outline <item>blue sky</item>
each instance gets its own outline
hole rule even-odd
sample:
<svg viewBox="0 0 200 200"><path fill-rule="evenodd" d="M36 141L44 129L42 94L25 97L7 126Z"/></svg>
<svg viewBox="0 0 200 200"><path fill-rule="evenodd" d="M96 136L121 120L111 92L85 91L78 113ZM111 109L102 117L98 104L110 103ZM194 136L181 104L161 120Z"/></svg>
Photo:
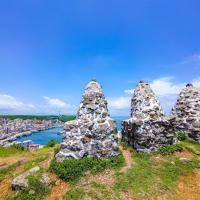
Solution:
<svg viewBox="0 0 200 200"><path fill-rule="evenodd" d="M109 103L109 108L112 115L129 115L131 92L141 79L148 81L160 99L163 107L167 114L173 105L178 94L187 82L193 82L196 87L200 87L200 4L200 0L100 0L47 1L37 0L0 0L0 114L69 114L76 113L84 87L90 79L95 78L101 83Z"/></svg>

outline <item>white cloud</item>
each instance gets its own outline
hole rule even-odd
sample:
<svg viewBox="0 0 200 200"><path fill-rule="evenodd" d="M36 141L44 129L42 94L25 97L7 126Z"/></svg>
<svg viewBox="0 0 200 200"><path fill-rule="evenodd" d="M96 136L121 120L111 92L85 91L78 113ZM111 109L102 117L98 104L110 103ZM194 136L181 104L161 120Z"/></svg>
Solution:
<svg viewBox="0 0 200 200"><path fill-rule="evenodd" d="M200 77L197 78L192 80L192 84L197 88L200 89Z"/></svg>
<svg viewBox="0 0 200 200"><path fill-rule="evenodd" d="M73 114L76 112L77 108L76 106L69 104L57 98L50 98L46 96L45 96L42 98L46 101L44 103L36 105L34 105L30 103L26 103L10 95L4 94L0 94L0 113L3 114L60 114L58 113L65 114Z"/></svg>
<svg viewBox="0 0 200 200"><path fill-rule="evenodd" d="M131 96L124 96L119 97L112 97L108 98L108 104L109 110L111 114L111 115L116 116L128 116L130 111L131 100Z"/></svg>
<svg viewBox="0 0 200 200"><path fill-rule="evenodd" d="M174 95L178 94L181 90L182 89L185 87L185 83L175 83L174 80L176 80L172 77L161 77L163 78L159 78L154 80L150 83L151 87L155 93L159 96L163 96Z"/></svg>
<svg viewBox="0 0 200 200"><path fill-rule="evenodd" d="M43 96L43 99L45 99L47 103L50 107L63 108L68 106L65 102L59 99L55 98L50 98L46 96Z"/></svg>
<svg viewBox="0 0 200 200"><path fill-rule="evenodd" d="M116 98L110 98L109 97L108 102L111 108L112 107L113 107L117 109L121 109L130 107L130 97L118 97Z"/></svg>
<svg viewBox="0 0 200 200"><path fill-rule="evenodd" d="M163 78L156 79L154 80L150 83L151 87L155 93L159 98L162 106L168 115L175 104L178 96L181 91L186 85L187 84L186 82L180 83L176 83L174 77L161 77ZM200 88L200 77L197 78L190 81L195 87Z"/></svg>
<svg viewBox="0 0 200 200"><path fill-rule="evenodd" d="M25 112L29 112L35 110L35 106L32 104L25 103L21 101L16 99L15 97L5 94L0 94L0 111L4 113L5 111L11 113L18 112L20 113Z"/></svg>
<svg viewBox="0 0 200 200"><path fill-rule="evenodd" d="M177 97L181 90L185 87L185 83L175 83L174 80L176 80L172 77L168 76L169 77L163 77L156 79L149 83L152 89L158 97L163 108L167 114L169 114L176 101ZM128 89L124 91L127 94L133 94L134 90L135 89Z"/></svg>
<svg viewBox="0 0 200 200"><path fill-rule="evenodd" d="M175 78L170 76L166 76L168 77L164 77L158 78L149 83L152 89L158 97L160 101L163 108L168 115L175 104L178 96L181 91L185 86L188 83L186 82L179 83L175 82ZM200 89L200 77L198 77L190 81L192 84L199 89ZM124 93L129 95L133 94L134 90L135 89L126 89L125 91L124 89ZM195 59L199 58L200 60L200 54L199 57L195 56ZM127 98L129 97L120 97L120 99ZM116 106L115 106L116 108L118 107Z"/></svg>
<svg viewBox="0 0 200 200"><path fill-rule="evenodd" d="M42 106L42 107L41 111L44 113L55 114L63 113L61 114L74 114L76 112L77 108L76 106L65 102L66 101L61 100L57 98L52 98L45 96L43 96L43 98L46 102L47 105Z"/></svg>
<svg viewBox="0 0 200 200"><path fill-rule="evenodd" d="M133 94L134 93L134 89L127 89L123 91L125 92L123 93L129 94Z"/></svg>

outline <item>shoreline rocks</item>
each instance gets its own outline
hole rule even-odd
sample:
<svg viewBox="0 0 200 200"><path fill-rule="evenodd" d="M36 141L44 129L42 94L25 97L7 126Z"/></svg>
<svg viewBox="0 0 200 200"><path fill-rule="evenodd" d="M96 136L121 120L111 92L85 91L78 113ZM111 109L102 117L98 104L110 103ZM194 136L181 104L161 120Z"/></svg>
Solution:
<svg viewBox="0 0 200 200"><path fill-rule="evenodd" d="M60 152L56 156L57 161L63 161L64 159L68 159L72 158L75 159L79 159L85 157L110 157L115 156L119 154L118 149L118 141L116 125L114 120L110 118L107 106L107 102L103 93L102 89L100 85L96 80L92 80L86 87L81 101L76 120L65 123L64 129L63 140L61 144Z"/></svg>

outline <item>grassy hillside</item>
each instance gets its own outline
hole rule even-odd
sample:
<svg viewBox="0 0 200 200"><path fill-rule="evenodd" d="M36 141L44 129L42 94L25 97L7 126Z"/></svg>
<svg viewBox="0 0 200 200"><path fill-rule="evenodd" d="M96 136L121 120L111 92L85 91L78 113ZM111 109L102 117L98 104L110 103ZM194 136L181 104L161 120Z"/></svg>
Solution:
<svg viewBox="0 0 200 200"><path fill-rule="evenodd" d="M119 157L108 159L88 159L67 161L62 164L58 164L54 159L54 155L58 148L58 143L53 147L46 147L33 152L27 151L13 147L4 149L0 149L0 199L44 199L53 200L57 199L74 200L99 200L103 199L112 200L124 200L131 199L146 200L153 199L158 200L162 199L171 200L196 200L200 199L200 189L199 185L200 175L200 145L195 142L186 139L178 145L162 147L157 153L150 154L138 153L133 149L120 144L122 153ZM41 166L41 171L35 176L30 178L30 187L20 192L12 191L10 186L13 178L34 166ZM39 181L39 177L42 173L48 173L53 180L53 185L51 189L45 188ZM34 194L30 194L30 190L38 191Z"/></svg>

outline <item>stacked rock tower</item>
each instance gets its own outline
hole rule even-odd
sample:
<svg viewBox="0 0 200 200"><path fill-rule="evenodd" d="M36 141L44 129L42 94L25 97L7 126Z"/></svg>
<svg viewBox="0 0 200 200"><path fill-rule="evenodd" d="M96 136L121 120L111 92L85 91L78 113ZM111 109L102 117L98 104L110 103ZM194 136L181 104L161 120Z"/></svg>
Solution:
<svg viewBox="0 0 200 200"><path fill-rule="evenodd" d="M148 120L152 118L153 119L161 119L164 115L164 113L158 100L151 88L149 84L144 82L145 81L140 81L140 82L135 89L134 92L131 102L131 117L134 119L144 119Z"/></svg>
<svg viewBox="0 0 200 200"><path fill-rule="evenodd" d="M168 144L175 144L175 135L169 121L165 118L164 113L158 100L151 88L149 84L144 82L145 81L140 81L140 82L135 89L134 92L131 103L131 118L122 122L122 138L123 142L127 143L132 146L138 151L142 152L146 152L148 153L156 150L162 146Z"/></svg>
<svg viewBox="0 0 200 200"><path fill-rule="evenodd" d="M107 107L107 102L103 93L102 88L96 80L92 80L86 87L80 105L76 120L72 121L66 123L64 127L64 133L63 140L61 144L60 152L56 156L57 160L60 161L71 158L77 159L85 157L110 157L118 155L118 144L117 131L115 121L110 118L109 113Z"/></svg>
<svg viewBox="0 0 200 200"><path fill-rule="evenodd" d="M172 110L173 124L175 131L183 131L187 133L189 137L199 142L200 144L200 91L197 89L191 84L187 84L186 86L181 92L178 98L175 106Z"/></svg>

